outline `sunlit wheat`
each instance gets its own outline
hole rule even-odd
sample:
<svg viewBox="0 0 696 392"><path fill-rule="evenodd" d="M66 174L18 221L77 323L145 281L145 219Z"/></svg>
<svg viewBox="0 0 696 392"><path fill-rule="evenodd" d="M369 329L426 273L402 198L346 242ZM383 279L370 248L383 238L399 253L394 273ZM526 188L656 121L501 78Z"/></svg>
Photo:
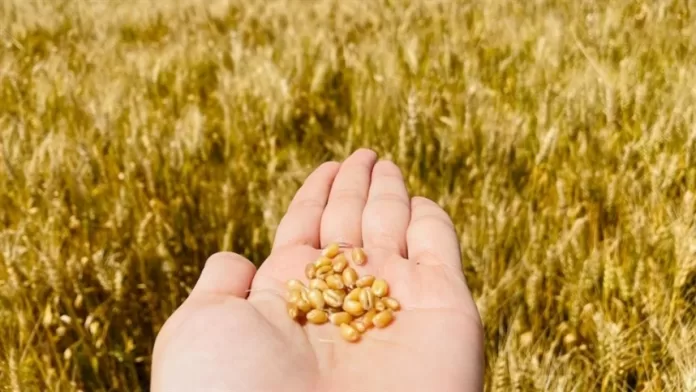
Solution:
<svg viewBox="0 0 696 392"><path fill-rule="evenodd" d="M557 0L468 2L440 0L376 1L310 0L234 0L158 2L0 0L0 384L10 391L147 390L152 345L159 328L190 291L207 256L219 250L234 250L260 264L267 254L280 217L305 175L324 160L343 158L357 147L368 146L401 165L411 193L436 199L452 216L460 236L465 272L486 327L486 390L598 390L695 391L696 320L696 94L696 16L688 2L667 0L602 2Z"/></svg>

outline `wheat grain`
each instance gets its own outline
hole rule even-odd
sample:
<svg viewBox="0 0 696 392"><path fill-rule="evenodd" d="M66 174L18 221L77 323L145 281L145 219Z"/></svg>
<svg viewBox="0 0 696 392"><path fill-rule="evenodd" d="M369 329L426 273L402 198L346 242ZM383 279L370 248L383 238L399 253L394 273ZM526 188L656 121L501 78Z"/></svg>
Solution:
<svg viewBox="0 0 696 392"><path fill-rule="evenodd" d="M353 262L357 265L364 265L367 261L367 256L362 248L357 247L352 249L351 257Z"/></svg>

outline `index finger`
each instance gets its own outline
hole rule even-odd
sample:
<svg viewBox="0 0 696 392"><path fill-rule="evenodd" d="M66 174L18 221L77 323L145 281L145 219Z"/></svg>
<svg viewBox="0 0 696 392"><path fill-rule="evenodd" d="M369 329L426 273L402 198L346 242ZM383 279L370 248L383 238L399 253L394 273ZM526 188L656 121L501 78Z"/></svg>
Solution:
<svg viewBox="0 0 696 392"><path fill-rule="evenodd" d="M273 245L274 249L286 246L299 245L305 245L320 248L319 237L321 220L334 179L340 166L339 162L325 162L309 175L292 200L285 215L281 220L277 229Z"/></svg>

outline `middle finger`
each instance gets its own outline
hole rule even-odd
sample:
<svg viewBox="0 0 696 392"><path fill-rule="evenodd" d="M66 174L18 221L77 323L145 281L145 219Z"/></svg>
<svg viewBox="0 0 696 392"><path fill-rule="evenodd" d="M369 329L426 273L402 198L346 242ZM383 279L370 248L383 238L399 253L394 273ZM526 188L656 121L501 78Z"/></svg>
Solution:
<svg viewBox="0 0 696 392"><path fill-rule="evenodd" d="M341 242L350 244L354 246L362 246L362 217L370 186L372 170L377 160L377 155L374 151L367 149L359 149L350 156L342 163L333 183L325 210L322 216L320 236L321 248L333 242Z"/></svg>

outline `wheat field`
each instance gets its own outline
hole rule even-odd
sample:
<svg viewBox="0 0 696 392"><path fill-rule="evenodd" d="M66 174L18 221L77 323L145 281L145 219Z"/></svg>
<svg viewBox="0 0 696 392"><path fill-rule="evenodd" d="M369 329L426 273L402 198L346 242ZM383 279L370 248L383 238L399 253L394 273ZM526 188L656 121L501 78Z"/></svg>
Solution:
<svg viewBox="0 0 696 392"><path fill-rule="evenodd" d="M209 254L230 249L262 264L283 211L308 172L325 160L343 158L358 147L370 147L402 167L411 193L433 198L451 214L461 238L465 272L486 328L486 391L696 391L696 4L686 0L617 0L610 2L559 0L504 1L392 0L176 0L0 0L0 391L135 391L148 389L151 351L159 327L186 297Z"/></svg>

